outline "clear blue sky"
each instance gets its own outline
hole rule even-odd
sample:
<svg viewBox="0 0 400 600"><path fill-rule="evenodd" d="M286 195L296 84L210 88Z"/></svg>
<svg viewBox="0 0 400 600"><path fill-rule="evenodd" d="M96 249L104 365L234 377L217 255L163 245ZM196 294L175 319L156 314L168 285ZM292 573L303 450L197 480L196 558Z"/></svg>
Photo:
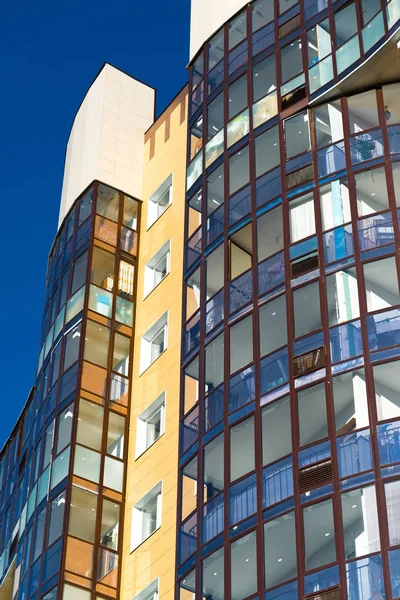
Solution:
<svg viewBox="0 0 400 600"><path fill-rule="evenodd" d="M1 393L0 448L8 436L25 402L31 386L34 382L44 298L47 257L56 229L62 181L65 146L74 115L86 91L105 61L157 88L157 114L162 110L187 81L186 65L188 61L190 0L153 0L147 3L136 0L37 0L16 0L2 4L0 32L1 79L0 116L1 232L0 236L1 262L0 309L2 317L0 361L1 377Z"/></svg>

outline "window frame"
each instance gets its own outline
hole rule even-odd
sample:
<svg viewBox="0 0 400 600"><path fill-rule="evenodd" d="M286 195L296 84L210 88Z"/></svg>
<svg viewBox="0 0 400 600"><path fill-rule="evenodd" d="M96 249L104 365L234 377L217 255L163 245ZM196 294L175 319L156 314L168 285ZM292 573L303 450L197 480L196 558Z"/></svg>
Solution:
<svg viewBox="0 0 400 600"><path fill-rule="evenodd" d="M167 310L142 334L141 339L139 373L141 375L168 349L168 331L169 311ZM154 340L162 333L164 333L163 348L159 354L153 358L153 350Z"/></svg>
<svg viewBox="0 0 400 600"><path fill-rule="evenodd" d="M162 282L170 272L171 264L171 238L169 238L159 249L145 265L144 280L144 292L143 299L147 298ZM164 276L157 282L155 282L155 274L157 270L156 267L166 258L166 271ZM156 264L151 265L152 261Z"/></svg>
<svg viewBox="0 0 400 600"><path fill-rule="evenodd" d="M159 596L159 577L157 577L152 581L133 597L132 600L158 600Z"/></svg>
<svg viewBox="0 0 400 600"><path fill-rule="evenodd" d="M161 527L162 521L162 505L163 481L161 480L137 501L132 507L131 532L130 551L132 552L153 535ZM156 518L155 527L151 532L144 536L143 531L144 520L143 517L148 506L155 501L156 499Z"/></svg>
<svg viewBox="0 0 400 600"><path fill-rule="evenodd" d="M141 456L159 440L165 432L166 395L165 389L151 404L138 415L136 429L136 452L135 459L137 459ZM147 441L148 431L148 426L150 419L158 412L160 412L160 432L157 438L155 438L149 445Z"/></svg>
<svg viewBox="0 0 400 600"><path fill-rule="evenodd" d="M172 203L173 199L173 173L171 173L157 188L153 193L149 196L147 204L147 223L146 230L149 230L152 225L160 218ZM162 212L159 212L160 200L165 196L168 191L168 200ZM151 207L151 203L156 206Z"/></svg>

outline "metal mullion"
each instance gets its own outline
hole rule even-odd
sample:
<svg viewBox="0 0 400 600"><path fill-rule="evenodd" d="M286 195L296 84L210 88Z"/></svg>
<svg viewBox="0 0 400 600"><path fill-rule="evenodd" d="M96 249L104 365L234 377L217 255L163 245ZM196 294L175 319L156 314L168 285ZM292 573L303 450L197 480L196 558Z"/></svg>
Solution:
<svg viewBox="0 0 400 600"><path fill-rule="evenodd" d="M197 473L196 520L197 530L196 549L195 554L196 558L195 567L196 571L195 586L195 597L202 598L201 547L202 516L203 476L203 449L202 440L204 416L205 376L205 352L204 348L205 326L205 304L206 262L204 256L204 243L206 232L207 205L205 201L206 196L205 157L207 114L206 108L208 83L208 44L204 44L204 72L204 88L203 103L201 111L203 115L203 143L201 187L202 191L201 222L202 235L201 240L201 260L197 268L200 268L200 331L198 351L199 371L199 378L198 383L199 387L198 396L199 423L198 432ZM185 304L187 288L185 279L183 281L184 291L183 295L182 334L184 333ZM183 489L182 481L183 475L180 467L178 479L178 491ZM189 222L189 206L186 200L186 226ZM178 515L182 504L181 494L178 498ZM183 354L184 335L182 335L181 349ZM179 551L179 533L178 531L177 556ZM184 388L182 388L180 397L184 399ZM188 146L188 162L190 157L190 146ZM182 419L184 412L184 402L182 402Z"/></svg>
<svg viewBox="0 0 400 600"><path fill-rule="evenodd" d="M281 51L281 48L279 44L279 28L278 24L279 14L279 0L274 0L275 7L274 30L274 36L275 50L272 54L274 55L275 63L275 70L277 94L277 115L280 122L280 118L281 120L282 104L281 94L282 78ZM280 162L281 170L283 170L284 166L284 162L282 162L282 153Z"/></svg>
<svg viewBox="0 0 400 600"><path fill-rule="evenodd" d="M331 458L333 481L333 487L332 504L335 534L336 560L338 564L340 581L340 596L342 600L346 600L346 584L345 557L342 544L336 542L342 536L341 527L342 519L340 497L340 487L339 470L336 441L335 415L333 394L331 360L330 351L329 318L328 304L323 241L322 214L319 189L318 169L314 168L314 206L316 230L318 245L320 275L319 280L321 319L321 324L324 338L325 362L325 376L324 381L328 436L331 447ZM313 164L318 165L314 119L308 118L312 127L310 132L312 140L311 144ZM314 110L311 115L314 117Z"/></svg>
<svg viewBox="0 0 400 600"><path fill-rule="evenodd" d="M400 269L400 230L396 202L396 198L393 178L391 157L389 151L389 145L388 132L384 115L384 107L383 88L376 89L377 95L377 103L379 123L382 132L382 136L384 144L385 160L385 171L389 204L389 211L391 211L392 217L396 250L395 255L395 260L397 268L397 274L399 279Z"/></svg>
<svg viewBox="0 0 400 600"><path fill-rule="evenodd" d="M253 127L253 85L253 65L251 59L248 63L247 87L249 108L250 139L249 146L251 198L252 253L253 301L251 308L252 319L254 380L255 392L254 431L254 443L257 505L256 550L257 548L256 559L258 579L257 585L259 597L262 597L265 586L263 536L262 491L262 422L260 400L260 361L259 328L258 289L258 269L256 199L256 163ZM252 22L251 17L252 7L248 6L247 22L248 52L251 57L252 43Z"/></svg>
<svg viewBox="0 0 400 600"><path fill-rule="evenodd" d="M294 310L293 291L291 287L290 270L290 230L289 203L286 193L286 164L283 120L280 119L279 135L280 141L280 155L282 198L283 235L284 243L283 252L285 259L285 290L288 344L287 342L288 354L289 392L290 404L292 449L294 504L293 511L295 518L297 566L298 594L300 598L304 596L303 574L305 570L304 548L302 518L302 510L300 501L298 463L299 434L297 425L298 421L297 392L294 386L293 365L294 352L293 343L295 338L294 321Z"/></svg>
<svg viewBox="0 0 400 600"><path fill-rule="evenodd" d="M307 101L308 101L310 94L308 72L307 45L307 41L305 21L305 16L304 5L303 0L299 0L300 8L300 36L302 47L301 46L302 62L302 72L304 75L306 94Z"/></svg>
<svg viewBox="0 0 400 600"><path fill-rule="evenodd" d="M112 366L114 349L115 335L117 333L115 317L116 307L116 300L118 293L119 270L121 261L120 240L123 224L123 205L125 201L125 196L119 191L119 214L117 230L117 242L114 254L114 282L112 294L113 300L112 315L110 321L110 330L108 363L106 371L106 380L108 387L105 397L103 419L103 436L101 449L100 468L100 478L95 531L95 542L94 546L95 550L93 558L93 574L95 578L93 588L95 590L97 583L97 568L99 563L100 547L99 539L100 540L104 495L103 497L104 482L105 460L107 452L107 441L110 409L109 394L109 385L111 381ZM125 434L127 433L129 425L129 412L130 400L132 389L132 374L133 362L132 358L133 344L133 327L132 329L132 337L124 336L130 339L129 357L128 386L128 399L127 414L125 417ZM124 491L126 488L126 479L127 475L126 471L127 449L127 436L125 436L124 445L124 457L122 462L124 466L123 487ZM137 255L139 246L141 218L141 206L138 202L137 232ZM134 308L136 305L136 289L138 276L137 269L137 262L135 258L134 271L134 287L133 294ZM125 508L124 497L124 493L122 493L122 501L120 504L120 531L123 531L123 517ZM121 577L121 568L120 553L117 552L118 560L118 571L117 590L119 589ZM119 548L121 543L121 539L119 539Z"/></svg>
<svg viewBox="0 0 400 600"><path fill-rule="evenodd" d="M337 82L338 76L336 58L336 33L335 18L335 13L332 6L332 1L328 1L328 15L327 17L329 21L331 42L331 51L333 71L334 82Z"/></svg>
<svg viewBox="0 0 400 600"><path fill-rule="evenodd" d="M142 215L142 202L138 201L137 228L137 248L135 264L135 271L133 295L133 325L131 329L130 363L128 374L128 396L127 413L125 417L124 463L123 489L123 493L121 494L120 511L119 532L124 531L125 513L125 506L127 474L127 466L129 455L129 446L130 438L129 434L130 426L130 410L131 398L133 390L133 369L135 342L135 332L137 305L137 297L138 275L137 269L141 237ZM118 561L119 565L117 585L117 598L121 592L123 536L119 534L118 547ZM122 231L123 214L123 209L120 208L119 220ZM114 311L115 316L116 306L117 289L115 292ZM125 204L125 194L123 194L123 207ZM108 406L108 414L109 412L111 406ZM119 246L117 251L120 253Z"/></svg>
<svg viewBox="0 0 400 600"><path fill-rule="evenodd" d="M350 147L350 133L348 107L347 100L343 99L343 122L347 176L349 184L349 195L353 226L353 240L355 255L355 264L358 287L360 313L361 333L363 346L364 372L366 376L366 382L368 409L371 449L373 458L373 467L375 483L375 488L380 536L382 541L386 541L388 538L384 507L380 504L384 498L380 474L379 451L375 429L377 422L377 412L375 402L375 396L372 365L371 364L368 340L367 321L367 307L365 285L363 274L363 265L361 260L357 224L357 205L354 175L352 169ZM388 564L385 555L381 552L386 589L390 580ZM343 535L341 541L343 547Z"/></svg>
<svg viewBox="0 0 400 600"><path fill-rule="evenodd" d="M66 556L70 511L70 507L72 492L72 481L78 419L79 403L78 399L82 376L83 367L86 326L87 318L90 277L90 270L89 265L91 265L93 251L94 233L95 209L96 202L93 200L91 212L92 225L90 235L90 240L88 250L88 258L85 287L85 293L81 333L81 346L79 350L78 362L77 385L76 389L77 395L75 402L76 410L73 419L71 431L71 445L70 460L66 491L64 519L62 537L63 541L62 548L62 554L60 564L60 570L59 585L57 593L57 599L62 600L61 590L65 575ZM98 183L96 180L93 184L93 198L97 201ZM79 210L76 209L74 238L76 236L79 214ZM71 285L69 280L68 288ZM72 269L70 276L72 276Z"/></svg>
<svg viewBox="0 0 400 600"><path fill-rule="evenodd" d="M224 595L228 600L231 596L231 547L229 541L229 504L228 500L230 477L230 454L231 450L230 429L228 425L229 401L230 344L229 315L229 285L231 268L230 261L230 253L229 226L228 222L229 214L230 182L230 174L227 141L227 128L229 109L228 82L229 31L227 25L224 25L224 81L223 86L224 128L224 229L223 243L224 247L224 286L223 290L224 302L223 332L224 338L224 432L224 526L223 535L224 541L223 545L224 551Z"/></svg>
<svg viewBox="0 0 400 600"><path fill-rule="evenodd" d="M384 34L386 38L386 40L389 36L389 27L388 23L386 10L387 4L384 0L380 0L382 15L384 27Z"/></svg>
<svg viewBox="0 0 400 600"><path fill-rule="evenodd" d="M362 11L361 0L354 0L355 9L356 11L357 27L358 29L357 33L359 41L360 58L361 62L364 62L365 57L364 55L364 51L362 35Z"/></svg>
<svg viewBox="0 0 400 600"><path fill-rule="evenodd" d="M386 584L386 591L390 598L389 589L391 592L391 581L388 554L390 543L384 484L381 474L379 455L379 446L375 429L371 425L370 432L374 462L374 466L376 485L375 485L381 546L382 567ZM399 290L400 254L399 256L400 244L400 237L399 226L397 215L394 184L392 175L391 158L389 152L389 146L388 133L384 116L384 107L383 90L381 88L377 90L377 100L378 116L384 142L385 164L385 171L389 205L392 215L396 249L395 260L397 268L397 275L398 279L397 284ZM370 384L374 392L370 397L374 404L373 408L374 424L376 426L378 422L377 411L375 401L375 386L373 376L373 366L370 364L371 379ZM368 360L370 361L370 356L368 351Z"/></svg>
<svg viewBox="0 0 400 600"><path fill-rule="evenodd" d="M179 550L180 538L179 531L182 519L183 467L180 466L180 446L182 422L185 414L185 371L182 364L183 360L183 340L183 335L180 343L181 350L179 363L180 367L180 382L178 416L178 454L177 477L176 529L175 542L174 596L175 600L179 600L179 587L177 581L177 571L179 564ZM189 208L185 186L183 246L182 271L182 285L181 314L182 332L184 329L184 320L186 317L186 308L187 290L186 281L184 277L184 268L189 218ZM194 406L198 405L199 409L199 449L201 446L200 441L201 437L200 435L202 428L200 416L200 399L201 395L200 378L200 349L197 355L199 361L198 386L198 399ZM200 482L199 459L201 450L198 450L197 459L197 480L196 515L198 520L198 507L199 503L198 498L202 491L202 483ZM189 70L190 82L187 111L188 117L188 124L191 107L193 72L193 67ZM205 50L203 56L203 95L202 110L204 114L205 98L205 80L206 76L205 59ZM190 154L190 134L189 132L186 147L186 164L189 164ZM204 206L204 177L202 178L202 202ZM195 591L197 584L195 577ZM200 339L202 334L200 326ZM202 211L201 216L204 210L202 205ZM204 116L203 118L203 128L204 126ZM202 262L200 265L200 275ZM198 523L197 530L199 530Z"/></svg>

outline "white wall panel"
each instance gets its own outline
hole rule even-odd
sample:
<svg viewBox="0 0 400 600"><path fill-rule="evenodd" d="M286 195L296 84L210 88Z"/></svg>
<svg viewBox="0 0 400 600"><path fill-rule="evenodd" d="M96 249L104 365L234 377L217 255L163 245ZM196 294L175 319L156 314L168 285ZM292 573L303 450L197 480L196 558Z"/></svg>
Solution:
<svg viewBox="0 0 400 600"><path fill-rule="evenodd" d="M142 177L144 154L144 133L154 121L155 90L111 66L106 64L88 91L75 117L67 145L59 220L59 226L76 199L91 182L96 179L140 199L142 198Z"/></svg>
<svg viewBox="0 0 400 600"><path fill-rule="evenodd" d="M190 44L190 61L206 40L232 16L248 3L244 0L191 0L191 21Z"/></svg>

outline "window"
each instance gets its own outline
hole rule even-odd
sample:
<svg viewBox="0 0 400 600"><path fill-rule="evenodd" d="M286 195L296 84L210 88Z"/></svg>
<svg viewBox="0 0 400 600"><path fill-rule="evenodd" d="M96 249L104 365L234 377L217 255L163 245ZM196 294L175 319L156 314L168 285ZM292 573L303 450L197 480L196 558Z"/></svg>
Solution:
<svg viewBox="0 0 400 600"><path fill-rule="evenodd" d="M150 197L148 203L148 216L147 229L159 218L172 202L172 173L159 187Z"/></svg>
<svg viewBox="0 0 400 600"><path fill-rule="evenodd" d="M292 448L290 410L290 401L287 395L264 408L262 412L262 453L263 465L269 464L292 452Z"/></svg>
<svg viewBox="0 0 400 600"><path fill-rule="evenodd" d="M384 420L400 416L400 384L398 375L400 364L400 360L382 364L373 367L373 372L375 391L375 397L378 420Z"/></svg>
<svg viewBox="0 0 400 600"><path fill-rule="evenodd" d="M369 425L367 396L364 370L360 369L335 376L332 383L334 402L336 433L340 435L348 434L355 430Z"/></svg>
<svg viewBox="0 0 400 600"><path fill-rule="evenodd" d="M228 90L229 102L229 119L236 115L247 106L248 102L247 95L247 75L244 75L229 86Z"/></svg>
<svg viewBox="0 0 400 600"><path fill-rule="evenodd" d="M169 272L170 268L170 240L168 240L148 262L145 266L144 293L145 297L164 279Z"/></svg>
<svg viewBox="0 0 400 600"><path fill-rule="evenodd" d="M315 442L328 436L327 418L325 392L325 383L320 383L298 392L298 399L300 447Z"/></svg>
<svg viewBox="0 0 400 600"><path fill-rule="evenodd" d="M229 158L229 194L232 194L246 185L249 181L249 148L247 146Z"/></svg>
<svg viewBox="0 0 400 600"><path fill-rule="evenodd" d="M307 41L307 55L309 68L327 56L331 53L331 42L329 20L326 19L307 31L306 37Z"/></svg>
<svg viewBox="0 0 400 600"><path fill-rule="evenodd" d="M332 501L331 499L309 506L303 510L304 541L306 560L306 569L308 570L320 567L336 560L336 554L333 515Z"/></svg>
<svg viewBox="0 0 400 600"><path fill-rule="evenodd" d="M384 166L375 169L369 170L355 175L355 181L357 201L357 209L359 217L379 212L388 208L388 199L385 170Z"/></svg>
<svg viewBox="0 0 400 600"><path fill-rule="evenodd" d="M345 556L346 560L380 551L378 518L375 486L368 486L368 487L356 489L342 494L341 499L342 513L343 533Z"/></svg>
<svg viewBox="0 0 400 600"><path fill-rule="evenodd" d="M341 105L340 100L338 100L324 105L315 109L314 112L317 147L319 148L343 139L343 129Z"/></svg>
<svg viewBox="0 0 400 600"><path fill-rule="evenodd" d="M400 481L396 480L385 484L385 489L386 505L388 517L388 522L390 545L398 545L400 542L400 522L398 516L398 512L400 493Z"/></svg>
<svg viewBox="0 0 400 600"><path fill-rule="evenodd" d="M132 525L131 552L157 530L161 525L161 514L162 492L162 482L160 482L155 486L133 506L132 517Z"/></svg>
<svg viewBox="0 0 400 600"><path fill-rule="evenodd" d="M253 99L256 101L270 93L276 90L276 76L275 55L272 55L253 66Z"/></svg>
<svg viewBox="0 0 400 600"><path fill-rule="evenodd" d="M141 346L141 358L140 369L141 373L149 367L164 351L167 347L168 312L165 312L150 328L142 337Z"/></svg>
<svg viewBox="0 0 400 600"><path fill-rule="evenodd" d="M230 372L233 373L253 361L253 328L252 315L238 322L230 328Z"/></svg>
<svg viewBox="0 0 400 600"><path fill-rule="evenodd" d="M336 40L337 47L339 46L351 38L357 31L357 19L356 14L355 3L352 3L336 13L335 18L336 35L337 41Z"/></svg>
<svg viewBox="0 0 400 600"><path fill-rule="evenodd" d="M240 600L256 593L257 589L257 559L256 536L256 532L254 531L241 538L231 544L231 596L232 600Z"/></svg>
<svg viewBox="0 0 400 600"><path fill-rule="evenodd" d="M309 192L293 200L289 204L290 230L290 240L292 244L300 240L315 234L316 230L315 221L313 192Z"/></svg>
<svg viewBox="0 0 400 600"><path fill-rule="evenodd" d="M157 578L154 580L136 595L134 597L132 600L157 600L158 598L159 578Z"/></svg>
<svg viewBox="0 0 400 600"><path fill-rule="evenodd" d="M90 542L94 542L95 536L96 517L97 509L97 494L88 491L76 486L72 486L72 490L68 533L80 539Z"/></svg>
<svg viewBox="0 0 400 600"><path fill-rule="evenodd" d="M221 334L205 347L205 393L206 393L217 387L222 382L224 375L224 338L223 334Z"/></svg>
<svg viewBox="0 0 400 600"><path fill-rule="evenodd" d="M286 314L286 296L284 294L264 305L259 309L259 327L260 333L259 337L260 343L260 355L263 356L273 351L287 343Z"/></svg>
<svg viewBox="0 0 400 600"><path fill-rule="evenodd" d="M287 158L295 156L306 151L310 148L309 123L307 112L304 112L285 120L284 124L286 152Z"/></svg>
<svg viewBox="0 0 400 600"><path fill-rule="evenodd" d="M351 220L348 183L345 178L335 180L319 188L319 192L322 218L322 225L324 231L341 225Z"/></svg>
<svg viewBox="0 0 400 600"><path fill-rule="evenodd" d="M331 275L326 278L326 286L328 309L329 325L331 326L351 320L359 317L359 312L358 289L355 267L344 270L340 270Z"/></svg>
<svg viewBox="0 0 400 600"><path fill-rule="evenodd" d="M214 599L220 599L224 598L224 548L221 548L205 559L202 564L202 586L203 598Z"/></svg>
<svg viewBox="0 0 400 600"><path fill-rule="evenodd" d="M271 0L258 0L252 4L252 25L253 33L271 21L274 17L274 4L269 1Z"/></svg>
<svg viewBox="0 0 400 600"><path fill-rule="evenodd" d="M254 417L250 417L231 428L230 433L231 436L230 441L230 454L231 476L231 482L251 471L255 468L254 443Z"/></svg>
<svg viewBox="0 0 400 600"><path fill-rule="evenodd" d="M210 140L216 133L222 129L224 122L224 103L223 94L220 94L208 105L207 110L207 140Z"/></svg>
<svg viewBox="0 0 400 600"><path fill-rule="evenodd" d="M283 227L282 206L279 206L257 218L257 241L258 263L283 249Z"/></svg>
<svg viewBox="0 0 400 600"><path fill-rule="evenodd" d="M255 139L256 170L256 177L257 177L279 165L280 158L279 141L279 135L278 126L277 126L270 129Z"/></svg>
<svg viewBox="0 0 400 600"><path fill-rule="evenodd" d="M367 311L370 312L395 306L400 303L399 290L397 278L397 270L394 256L379 260L367 263L363 265L364 276L366 295L367 307Z"/></svg>
<svg viewBox="0 0 400 600"><path fill-rule="evenodd" d="M295 321L295 336L300 337L321 328L320 302L319 293L319 283L317 281L295 290L293 294Z"/></svg>
<svg viewBox="0 0 400 600"><path fill-rule="evenodd" d="M164 433L165 419L165 391L149 405L138 417L137 426L137 432L136 455L138 457L148 448Z"/></svg>
<svg viewBox="0 0 400 600"><path fill-rule="evenodd" d="M294 513L290 512L283 517L280 517L268 522L264 526L264 549L265 571L265 583L266 587L272 587L297 576L296 547L296 538Z"/></svg>
<svg viewBox="0 0 400 600"><path fill-rule="evenodd" d="M282 82L284 82L290 79L303 70L302 63L302 43L300 38L285 46L281 51Z"/></svg>
<svg viewBox="0 0 400 600"><path fill-rule="evenodd" d="M348 106L349 116L350 132L351 134L363 131L379 125L379 121L378 114L376 93L375 90L363 93L348 98Z"/></svg>
<svg viewBox="0 0 400 600"><path fill-rule="evenodd" d="M204 501L208 501L221 491L224 486L224 434L222 433L204 447L203 454L203 471L204 493Z"/></svg>

